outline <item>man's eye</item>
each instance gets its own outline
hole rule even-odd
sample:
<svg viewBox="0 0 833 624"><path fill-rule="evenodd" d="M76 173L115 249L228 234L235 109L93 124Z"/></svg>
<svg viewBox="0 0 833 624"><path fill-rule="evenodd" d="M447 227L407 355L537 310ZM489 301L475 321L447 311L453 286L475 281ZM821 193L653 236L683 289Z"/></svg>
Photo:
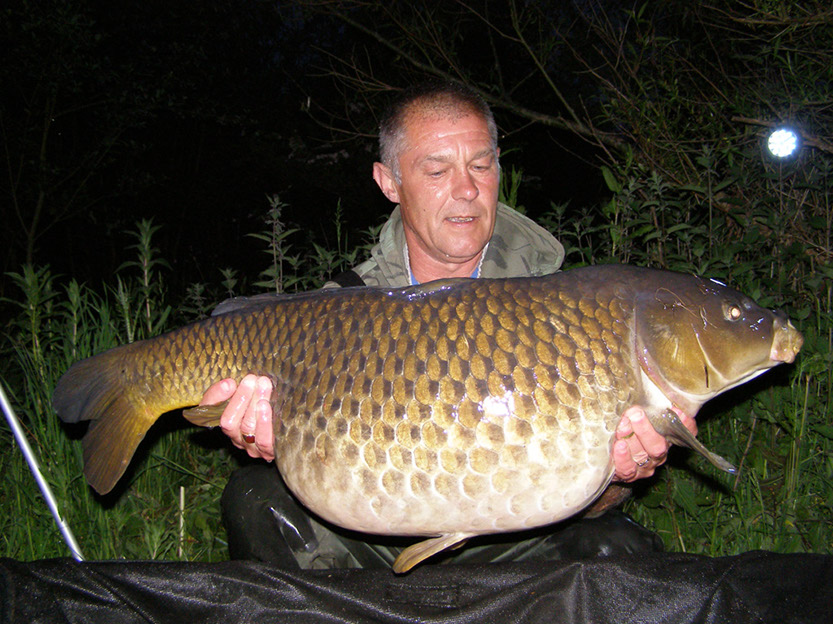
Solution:
<svg viewBox="0 0 833 624"><path fill-rule="evenodd" d="M437 170L435 171L430 171L429 170L428 175L432 177L439 177L445 173L445 170Z"/></svg>

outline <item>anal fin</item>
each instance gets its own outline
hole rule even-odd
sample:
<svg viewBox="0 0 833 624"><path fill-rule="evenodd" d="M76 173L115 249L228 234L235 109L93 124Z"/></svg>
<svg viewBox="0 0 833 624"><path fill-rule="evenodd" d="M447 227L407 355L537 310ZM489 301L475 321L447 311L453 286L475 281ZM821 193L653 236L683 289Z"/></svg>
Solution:
<svg viewBox="0 0 833 624"><path fill-rule="evenodd" d="M190 422L195 425L203 427L216 427L220 425L221 418L224 411L229 404L230 400L227 400L214 405L199 405L183 410L183 416ZM274 375L266 374L272 379L273 389L270 397L273 413L273 418L279 418L282 412L282 407L287 391L286 384L282 384Z"/></svg>
<svg viewBox="0 0 833 624"><path fill-rule="evenodd" d="M183 411L183 416L190 422L195 425L203 427L212 427L219 426L222 413L230 401L225 401L215 405L201 405L190 408Z"/></svg>

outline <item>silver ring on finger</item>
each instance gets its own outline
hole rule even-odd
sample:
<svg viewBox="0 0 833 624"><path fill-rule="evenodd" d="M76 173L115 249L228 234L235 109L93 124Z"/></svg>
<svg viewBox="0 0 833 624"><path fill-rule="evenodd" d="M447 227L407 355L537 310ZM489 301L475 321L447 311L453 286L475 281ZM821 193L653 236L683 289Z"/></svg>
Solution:
<svg viewBox="0 0 833 624"><path fill-rule="evenodd" d="M637 462L637 464L636 465L641 468L642 467L649 463L650 459L649 457L645 457L647 458L641 462Z"/></svg>

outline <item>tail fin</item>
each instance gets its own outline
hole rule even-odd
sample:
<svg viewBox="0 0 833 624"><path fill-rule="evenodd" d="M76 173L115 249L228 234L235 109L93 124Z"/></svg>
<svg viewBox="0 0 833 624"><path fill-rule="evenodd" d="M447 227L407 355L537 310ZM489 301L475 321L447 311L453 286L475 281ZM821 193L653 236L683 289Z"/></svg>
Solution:
<svg viewBox="0 0 833 624"><path fill-rule="evenodd" d="M89 483L97 492L104 494L110 491L123 474L138 445L160 414L149 407L137 384L128 384L128 370L135 355L136 344L115 348L75 364L60 378L53 395L53 408L64 422L93 421L83 440L85 475Z"/></svg>

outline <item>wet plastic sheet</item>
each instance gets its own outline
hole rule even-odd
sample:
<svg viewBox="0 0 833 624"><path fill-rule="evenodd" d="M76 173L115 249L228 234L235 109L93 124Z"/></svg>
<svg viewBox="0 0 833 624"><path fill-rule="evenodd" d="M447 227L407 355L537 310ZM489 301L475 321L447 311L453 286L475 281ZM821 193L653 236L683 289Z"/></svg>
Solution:
<svg viewBox="0 0 833 624"><path fill-rule="evenodd" d="M78 563L68 558L24 563L6 559L0 561L0 622L122 622L223 622L393 622L733 622L833 622L833 555L783 555L754 552L734 557L718 558L659 553L548 564L425 565L400 578L385 569L286 572L265 564L244 562L210 564L167 562L112 562Z"/></svg>

